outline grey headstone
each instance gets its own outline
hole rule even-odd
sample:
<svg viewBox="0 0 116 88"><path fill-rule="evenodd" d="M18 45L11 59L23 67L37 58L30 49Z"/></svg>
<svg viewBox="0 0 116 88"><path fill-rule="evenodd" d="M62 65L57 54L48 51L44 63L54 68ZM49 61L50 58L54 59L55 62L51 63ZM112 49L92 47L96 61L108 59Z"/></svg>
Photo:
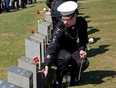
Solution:
<svg viewBox="0 0 116 88"><path fill-rule="evenodd" d="M47 38L44 34L37 32L33 35L32 36L41 38L42 39L45 41L45 45L47 43L47 39L45 38Z"/></svg>
<svg viewBox="0 0 116 88"><path fill-rule="evenodd" d="M37 88L37 67L36 63L33 63L35 62L31 59L24 56L21 56L18 60L18 67L28 70L33 72L33 88Z"/></svg>
<svg viewBox="0 0 116 88"><path fill-rule="evenodd" d="M41 42L37 41L34 39L30 38L26 38L25 41L25 51L26 57L33 59L32 60L36 57L40 58L38 59L42 58L41 51L42 47L41 46ZM41 63L41 59L39 62L39 70L41 66L42 61Z"/></svg>
<svg viewBox="0 0 116 88"><path fill-rule="evenodd" d="M49 22L38 22L38 31L40 34L44 34L47 38L45 39L47 39L47 43L48 43L50 38L51 38L51 23Z"/></svg>
<svg viewBox="0 0 116 88"><path fill-rule="evenodd" d="M46 15L45 13L44 17L46 21L52 23L51 15Z"/></svg>
<svg viewBox="0 0 116 88"><path fill-rule="evenodd" d="M0 88L24 88L19 86L18 86L14 84L10 83L9 82L0 80Z"/></svg>
<svg viewBox="0 0 116 88"><path fill-rule="evenodd" d="M46 15L45 13L44 17L46 21L51 23L51 30L53 30L53 27L51 15Z"/></svg>
<svg viewBox="0 0 116 88"><path fill-rule="evenodd" d="M33 88L33 73L31 71L21 68L13 66L14 67L11 67L8 71L8 82L9 82L22 87L25 88Z"/></svg>
<svg viewBox="0 0 116 88"><path fill-rule="evenodd" d="M41 48L41 50L42 58L40 58L43 64L44 61L46 48L46 37L39 33L36 33L33 35L29 37L33 39L36 41L42 42L41 43L42 50Z"/></svg>

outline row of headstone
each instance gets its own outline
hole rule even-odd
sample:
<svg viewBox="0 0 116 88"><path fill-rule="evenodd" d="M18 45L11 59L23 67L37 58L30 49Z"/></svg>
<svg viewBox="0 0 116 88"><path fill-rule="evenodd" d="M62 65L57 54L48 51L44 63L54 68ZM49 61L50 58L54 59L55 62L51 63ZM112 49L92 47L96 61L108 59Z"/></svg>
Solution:
<svg viewBox="0 0 116 88"><path fill-rule="evenodd" d="M0 81L0 88L43 88L47 85L47 81L41 77L41 68L43 63L44 63L46 48L47 44L49 44L49 41L51 37L51 33L52 27L51 22L51 18L52 17L44 15L46 16L45 17L46 22L39 22L38 20L38 32L34 34L27 38L25 38L25 56L21 56L18 60L18 64L17 68L16 66L11 66L13 67L9 68L7 72L8 76L7 81ZM40 58L39 59L39 64L35 63L34 63L33 59L36 57Z"/></svg>
<svg viewBox="0 0 116 88"><path fill-rule="evenodd" d="M39 59L39 69L40 69L44 61L45 54L47 45L48 45L51 37L52 26L50 21L49 23L50 18L49 17L48 21L44 22L39 22L38 20L38 31L39 32L35 33L28 38L25 39L25 51L26 57L30 58L34 59L32 58L38 57ZM46 19L46 21L48 17L46 16L45 15Z"/></svg>
<svg viewBox="0 0 116 88"><path fill-rule="evenodd" d="M23 88L21 87L16 85L5 81L1 81L0 79L0 88Z"/></svg>

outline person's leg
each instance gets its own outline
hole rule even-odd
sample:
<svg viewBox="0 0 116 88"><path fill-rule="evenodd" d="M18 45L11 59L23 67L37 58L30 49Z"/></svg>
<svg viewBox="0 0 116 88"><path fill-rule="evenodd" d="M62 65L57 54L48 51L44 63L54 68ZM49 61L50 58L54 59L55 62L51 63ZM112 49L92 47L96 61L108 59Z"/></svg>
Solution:
<svg viewBox="0 0 116 88"><path fill-rule="evenodd" d="M26 8L27 0L24 0L24 8Z"/></svg>
<svg viewBox="0 0 116 88"><path fill-rule="evenodd" d="M58 63L56 73L56 77L57 75L56 80L60 83L61 83L63 79L63 77L65 73L66 69L71 58L71 54L67 51L63 50L61 50L58 56Z"/></svg>
<svg viewBox="0 0 116 88"><path fill-rule="evenodd" d="M61 17L52 17L52 21L53 29L51 32L51 36L53 34L54 30L56 27L57 23L61 21Z"/></svg>
<svg viewBox="0 0 116 88"><path fill-rule="evenodd" d="M5 11L7 12L11 11L10 10L9 6L10 0L4 0L5 6Z"/></svg>
<svg viewBox="0 0 116 88"><path fill-rule="evenodd" d="M17 10L19 10L19 0L16 0Z"/></svg>
<svg viewBox="0 0 116 88"><path fill-rule="evenodd" d="M61 17L52 17L52 21L53 27L54 30L56 26L59 21L61 21Z"/></svg>
<svg viewBox="0 0 116 88"><path fill-rule="evenodd" d="M24 0L21 0L21 8L24 8L24 4L23 6Z"/></svg>
<svg viewBox="0 0 116 88"><path fill-rule="evenodd" d="M21 6L22 8L26 8L26 0L21 0Z"/></svg>
<svg viewBox="0 0 116 88"><path fill-rule="evenodd" d="M32 4L33 3L32 0L29 0L29 4Z"/></svg>
<svg viewBox="0 0 116 88"><path fill-rule="evenodd" d="M70 64L67 69L66 80L66 86L69 87L67 86L72 86L74 83L74 86L78 84L77 79L76 81L77 74L78 76L79 68L78 70L77 65L75 61L71 58L70 63Z"/></svg>
<svg viewBox="0 0 116 88"><path fill-rule="evenodd" d="M82 72L87 69L88 65L89 67L89 62L87 58L84 59L80 58L79 51L75 51L72 55L72 59L74 60L77 65L78 68L80 68L82 60L83 60L82 67Z"/></svg>
<svg viewBox="0 0 116 88"><path fill-rule="evenodd" d="M15 0L13 0L11 1L12 7L12 9L15 9Z"/></svg>
<svg viewBox="0 0 116 88"><path fill-rule="evenodd" d="M72 60L73 58L72 65L70 68L71 74L71 85L75 85L75 79L79 74L80 69L81 65L81 60L82 62L82 64L81 73L87 69L89 65L89 61L86 59L88 58L86 58L82 60L82 59L81 57L80 59L79 51L75 51L72 55Z"/></svg>

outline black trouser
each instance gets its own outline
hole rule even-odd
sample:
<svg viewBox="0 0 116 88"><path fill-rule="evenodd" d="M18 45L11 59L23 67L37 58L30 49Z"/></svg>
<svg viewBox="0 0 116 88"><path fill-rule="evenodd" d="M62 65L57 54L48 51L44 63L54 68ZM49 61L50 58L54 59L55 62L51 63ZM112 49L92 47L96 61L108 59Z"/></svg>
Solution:
<svg viewBox="0 0 116 88"><path fill-rule="evenodd" d="M5 6L5 10L6 12L10 12L10 6L9 8L10 0L4 0Z"/></svg>
<svg viewBox="0 0 116 88"><path fill-rule="evenodd" d="M21 0L21 6L22 8L26 8L27 0Z"/></svg>
<svg viewBox="0 0 116 88"><path fill-rule="evenodd" d="M76 51L72 54L65 50L61 50L58 55L57 64L56 76L56 80L60 83L61 83L65 74L69 71L70 71L71 75L71 79L75 78L78 74L80 69L81 61L82 59L80 58L79 51ZM83 59L82 70L82 73L89 65L89 61L87 59Z"/></svg>
<svg viewBox="0 0 116 88"><path fill-rule="evenodd" d="M55 29L57 24L61 21L61 17L52 17L52 21L53 29L51 33L53 34L53 33Z"/></svg>
<svg viewBox="0 0 116 88"><path fill-rule="evenodd" d="M16 3L17 9L19 9L19 0L13 0L12 3L12 8L15 9L15 1Z"/></svg>

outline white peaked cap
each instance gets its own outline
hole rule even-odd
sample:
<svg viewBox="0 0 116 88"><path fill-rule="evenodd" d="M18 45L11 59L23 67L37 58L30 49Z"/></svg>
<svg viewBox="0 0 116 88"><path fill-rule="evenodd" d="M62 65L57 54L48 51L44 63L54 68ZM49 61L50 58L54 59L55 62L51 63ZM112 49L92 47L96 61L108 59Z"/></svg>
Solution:
<svg viewBox="0 0 116 88"><path fill-rule="evenodd" d="M66 16L71 14L74 13L78 6L76 2L72 1L67 1L63 3L56 9L62 14L60 15Z"/></svg>

